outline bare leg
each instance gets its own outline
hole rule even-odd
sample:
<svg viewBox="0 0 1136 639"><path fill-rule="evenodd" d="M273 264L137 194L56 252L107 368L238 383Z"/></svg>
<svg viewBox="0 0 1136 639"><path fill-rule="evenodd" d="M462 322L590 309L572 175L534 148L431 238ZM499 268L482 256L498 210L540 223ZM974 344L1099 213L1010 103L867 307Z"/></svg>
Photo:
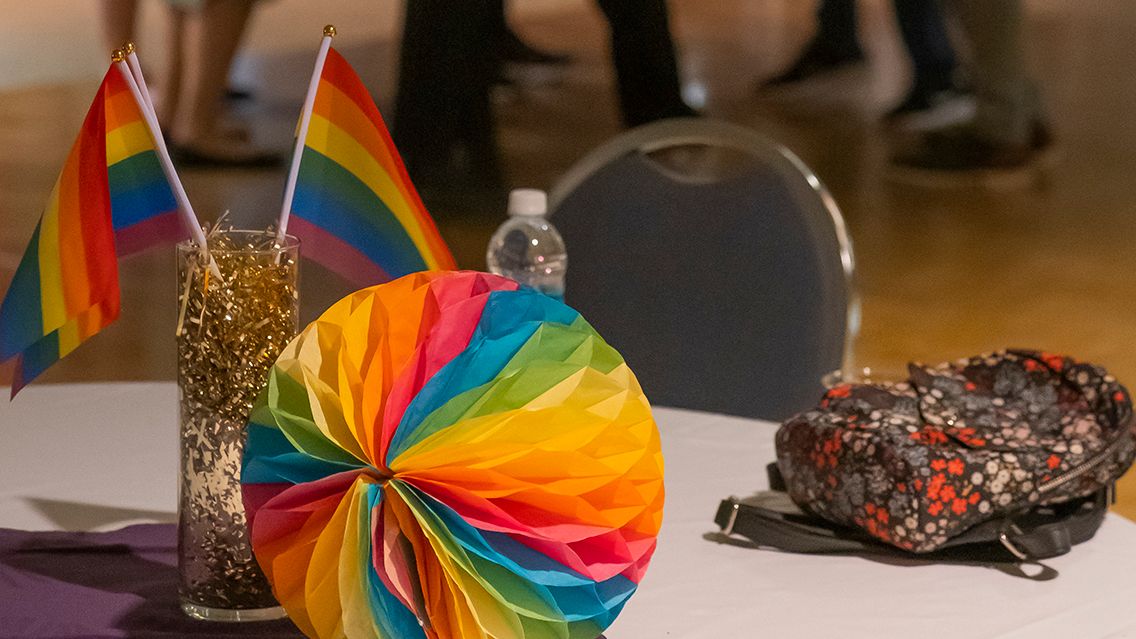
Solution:
<svg viewBox="0 0 1136 639"><path fill-rule="evenodd" d="M820 74L861 62L865 56L859 42L856 0L821 0L816 13L817 31L787 68L773 77L763 82L762 86L774 87L799 82Z"/></svg>
<svg viewBox="0 0 1136 639"><path fill-rule="evenodd" d="M184 79L184 109L179 107L173 137L183 151L183 159L194 162L217 164L268 165L278 163L278 157L240 142L224 132L220 125L222 110L221 99L226 86L231 65L248 22L254 2L250 0L206 0L191 32L186 39L188 43Z"/></svg>
<svg viewBox="0 0 1136 639"><path fill-rule="evenodd" d="M510 24L507 17L506 0L493 0L486 5L489 12L487 25L490 29L488 36L492 51L501 63L508 62L522 64L547 65L564 65L571 62L572 56L563 53L546 51L534 47L520 37Z"/></svg>
<svg viewBox="0 0 1136 639"><path fill-rule="evenodd" d="M188 17L184 9L172 6L169 11L170 17L169 57L166 76L163 85L164 89L161 102L158 106L158 118L164 131L171 131L178 114L183 82L183 70L185 62L184 50L187 45L186 33Z"/></svg>
<svg viewBox="0 0 1136 639"><path fill-rule="evenodd" d="M102 15L104 35L108 55L111 50L121 47L125 42L133 39L134 34L137 0L102 0Z"/></svg>
<svg viewBox="0 0 1136 639"><path fill-rule="evenodd" d="M206 0L200 13L194 45L189 53L189 66L187 70L187 111L183 120L182 135L188 139L197 139L209 136L215 132L220 115L220 102L227 80L230 67L251 13L252 3L245 0Z"/></svg>

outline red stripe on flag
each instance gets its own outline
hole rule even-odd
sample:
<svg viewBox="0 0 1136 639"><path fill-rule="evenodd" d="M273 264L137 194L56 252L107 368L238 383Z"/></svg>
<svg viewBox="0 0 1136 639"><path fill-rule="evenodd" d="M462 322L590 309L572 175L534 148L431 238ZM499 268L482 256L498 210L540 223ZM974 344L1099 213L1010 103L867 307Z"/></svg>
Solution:
<svg viewBox="0 0 1136 639"><path fill-rule="evenodd" d="M87 259L87 278L90 284L91 304L97 303L109 297L119 298L117 258L115 248L106 159L105 104L104 99L106 87L100 87L100 95L96 100L80 134L81 149L78 159L78 196L75 205L80 211L81 227ZM113 67L108 72L108 79L117 73Z"/></svg>
<svg viewBox="0 0 1136 639"><path fill-rule="evenodd" d="M153 217L119 230L114 234L118 256L122 257L143 251L159 244L171 244L181 241L185 237L180 218L176 210Z"/></svg>

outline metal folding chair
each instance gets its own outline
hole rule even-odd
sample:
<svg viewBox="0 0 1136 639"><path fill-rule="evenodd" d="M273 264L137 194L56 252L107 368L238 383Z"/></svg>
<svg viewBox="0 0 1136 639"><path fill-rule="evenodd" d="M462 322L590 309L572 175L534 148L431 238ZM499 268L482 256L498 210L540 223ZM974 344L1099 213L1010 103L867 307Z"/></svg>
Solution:
<svg viewBox="0 0 1136 639"><path fill-rule="evenodd" d="M744 127L706 119L678 119L654 123L625 133L586 156L561 179L550 195L553 220L565 238L569 256L566 298L625 356L653 403L779 420L814 404L820 396L822 375L850 364L859 308L853 289L853 252L839 208L814 174L789 150Z"/></svg>

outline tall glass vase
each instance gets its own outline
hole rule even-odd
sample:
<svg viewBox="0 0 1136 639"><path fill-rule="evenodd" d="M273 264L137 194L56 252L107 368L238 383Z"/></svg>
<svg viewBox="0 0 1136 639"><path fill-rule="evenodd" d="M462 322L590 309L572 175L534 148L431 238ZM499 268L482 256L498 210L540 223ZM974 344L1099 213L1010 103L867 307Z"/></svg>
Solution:
<svg viewBox="0 0 1136 639"><path fill-rule="evenodd" d="M178 539L179 595L183 610L194 618L223 621L252 621L278 618L284 615L252 553L239 480L248 415L281 349L298 333L298 241L291 237L280 247L272 234L262 231L230 231L214 232L208 246L213 265L192 243L184 242L177 247L178 305L177 343L180 414L180 467Z"/></svg>

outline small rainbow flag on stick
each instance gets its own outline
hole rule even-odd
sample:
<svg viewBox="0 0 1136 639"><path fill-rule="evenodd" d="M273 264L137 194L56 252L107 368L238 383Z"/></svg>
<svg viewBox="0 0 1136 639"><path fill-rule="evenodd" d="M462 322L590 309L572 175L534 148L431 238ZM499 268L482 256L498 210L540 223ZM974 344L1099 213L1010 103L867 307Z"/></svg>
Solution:
<svg viewBox="0 0 1136 639"><path fill-rule="evenodd" d="M329 25L325 30L297 133L297 140L286 188L278 231L281 241L289 229L302 240L302 252L354 283L364 286L380 283L421 270L454 270L455 262L411 182L378 109L364 85L347 61L329 45L336 31Z"/></svg>
<svg viewBox="0 0 1136 639"><path fill-rule="evenodd" d="M156 149L157 122L122 55L119 51L105 76L0 307L0 362L16 360L12 396L55 362L115 320L120 310L117 258L182 236L178 215L185 215L191 231L202 234L182 189L171 190L171 180L177 181L167 155Z"/></svg>

